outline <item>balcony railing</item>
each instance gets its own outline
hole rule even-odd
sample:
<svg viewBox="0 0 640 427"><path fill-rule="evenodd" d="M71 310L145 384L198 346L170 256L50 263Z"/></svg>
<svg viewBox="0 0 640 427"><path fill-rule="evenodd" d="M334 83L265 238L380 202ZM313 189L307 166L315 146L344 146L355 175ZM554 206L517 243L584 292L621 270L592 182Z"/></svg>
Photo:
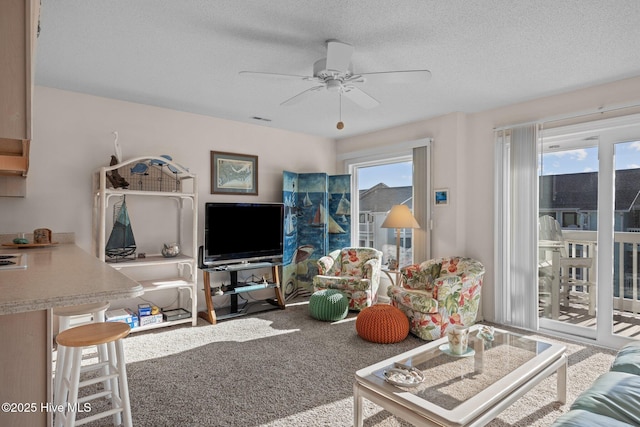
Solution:
<svg viewBox="0 0 640 427"><path fill-rule="evenodd" d="M640 232L614 232L614 240L613 299L613 309L636 314L640 312L640 286L638 270L638 250L640 246ZM569 255L574 256L592 256L597 265L597 248L596 243L597 231L563 230L563 236L568 247ZM592 280L595 281L595 270L588 273L594 275Z"/></svg>

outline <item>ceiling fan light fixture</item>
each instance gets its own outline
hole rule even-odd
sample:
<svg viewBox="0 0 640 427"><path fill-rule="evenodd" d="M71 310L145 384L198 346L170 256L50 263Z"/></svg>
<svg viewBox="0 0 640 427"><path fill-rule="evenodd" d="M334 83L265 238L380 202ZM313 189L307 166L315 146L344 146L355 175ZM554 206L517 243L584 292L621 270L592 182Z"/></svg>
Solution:
<svg viewBox="0 0 640 427"><path fill-rule="evenodd" d="M341 90L342 86L342 81L338 79L332 79L326 81L326 87L328 91L332 92L336 92Z"/></svg>

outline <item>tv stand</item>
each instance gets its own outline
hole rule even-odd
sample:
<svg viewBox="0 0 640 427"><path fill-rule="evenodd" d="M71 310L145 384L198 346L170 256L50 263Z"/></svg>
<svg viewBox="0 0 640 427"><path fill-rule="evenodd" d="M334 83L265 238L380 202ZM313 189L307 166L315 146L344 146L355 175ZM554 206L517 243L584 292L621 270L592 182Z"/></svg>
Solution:
<svg viewBox="0 0 640 427"><path fill-rule="evenodd" d="M271 299L263 300L272 305L268 309L278 308L285 309L285 301L280 287L279 272L280 263L266 262L257 262L253 263L244 263L212 267L201 266L203 274L205 303L207 307L206 311L198 313L198 316L206 320L212 324L216 324L217 320L221 320L248 314L248 309L250 304L256 304L256 302L251 302L240 308L238 305L238 296L242 293L265 289L274 289L275 299ZM230 296L230 306L227 313L217 315L212 301L213 289L211 288L210 275L211 272L221 272L223 271L229 272L230 278L230 283L226 290L221 294ZM273 282L243 283L238 283L238 271L248 270L262 268L271 267Z"/></svg>

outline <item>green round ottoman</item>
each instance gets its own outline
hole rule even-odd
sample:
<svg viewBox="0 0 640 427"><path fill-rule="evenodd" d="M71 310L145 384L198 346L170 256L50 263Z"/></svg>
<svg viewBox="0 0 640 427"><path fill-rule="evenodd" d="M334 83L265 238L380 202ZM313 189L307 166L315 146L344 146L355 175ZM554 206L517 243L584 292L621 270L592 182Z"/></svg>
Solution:
<svg viewBox="0 0 640 427"><path fill-rule="evenodd" d="M336 321L344 319L347 315L349 302L346 296L340 291L332 289L318 290L312 294L309 301L309 308L311 316L317 320L326 321Z"/></svg>

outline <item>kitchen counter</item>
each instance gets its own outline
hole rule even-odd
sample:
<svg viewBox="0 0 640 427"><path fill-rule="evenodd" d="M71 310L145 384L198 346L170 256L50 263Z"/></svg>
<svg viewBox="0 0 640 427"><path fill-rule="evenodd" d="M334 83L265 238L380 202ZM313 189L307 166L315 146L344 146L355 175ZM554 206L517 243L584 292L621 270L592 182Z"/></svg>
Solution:
<svg viewBox="0 0 640 427"><path fill-rule="evenodd" d="M58 306L65 306L130 298L144 294L141 285L85 251L73 244L63 244L44 248L20 249L1 247L0 254L22 253L27 255L27 269L0 270L0 314L9 314L46 309Z"/></svg>
<svg viewBox="0 0 640 427"><path fill-rule="evenodd" d="M103 301L131 298L144 294L141 285L73 244L62 244L44 248L20 249L1 246L0 254L22 253L27 255L27 269L0 270L0 385L0 402L4 405L0 414L0 426L51 426L53 417L52 380L52 352L53 348L52 307L75 305ZM5 402L12 406L7 406L11 411L5 411Z"/></svg>

